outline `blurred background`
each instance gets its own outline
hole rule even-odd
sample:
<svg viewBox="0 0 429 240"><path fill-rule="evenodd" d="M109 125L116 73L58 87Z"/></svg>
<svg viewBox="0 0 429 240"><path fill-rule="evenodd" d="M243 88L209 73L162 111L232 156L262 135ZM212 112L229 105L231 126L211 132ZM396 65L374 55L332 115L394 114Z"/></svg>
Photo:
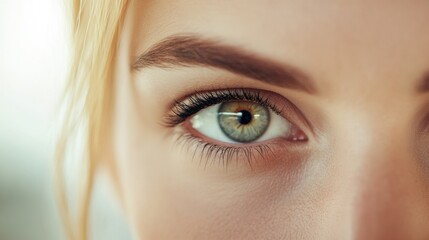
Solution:
<svg viewBox="0 0 429 240"><path fill-rule="evenodd" d="M56 136L60 125L58 121L59 103L68 67L69 47L69 36L65 0L0 0L0 240L35 240L65 239L56 204L53 180L53 155ZM93 220L92 239L131 239L125 222L110 189L108 184L101 182L96 189L92 212Z"/></svg>

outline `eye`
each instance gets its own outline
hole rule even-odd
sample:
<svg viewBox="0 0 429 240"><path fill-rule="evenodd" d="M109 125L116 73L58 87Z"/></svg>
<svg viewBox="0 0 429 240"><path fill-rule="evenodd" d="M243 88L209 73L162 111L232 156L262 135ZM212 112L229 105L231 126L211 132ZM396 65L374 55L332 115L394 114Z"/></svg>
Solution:
<svg viewBox="0 0 429 240"><path fill-rule="evenodd" d="M192 128L207 137L217 141L228 143L244 143L261 142L277 138L283 138L289 141L302 141L306 140L306 136L299 129L286 119L278 114L268 107L258 103L249 101L231 101L220 103L206 108L193 115L190 120Z"/></svg>
<svg viewBox="0 0 429 240"><path fill-rule="evenodd" d="M307 135L302 131L300 127L310 131L310 124L302 113L292 102L280 95L273 92L255 89L223 89L210 91L198 92L184 98L177 99L169 112L165 117L165 126L169 127L174 129L175 143L182 144L194 152L191 158L200 157L200 164L204 160L204 166L210 163L218 163L226 167L232 162L236 163L235 167L239 168L243 163L248 164L252 170L256 167L258 169L267 169L281 162L291 163L290 159L301 159L309 152L303 151L308 145L295 143L304 143L308 141Z"/></svg>

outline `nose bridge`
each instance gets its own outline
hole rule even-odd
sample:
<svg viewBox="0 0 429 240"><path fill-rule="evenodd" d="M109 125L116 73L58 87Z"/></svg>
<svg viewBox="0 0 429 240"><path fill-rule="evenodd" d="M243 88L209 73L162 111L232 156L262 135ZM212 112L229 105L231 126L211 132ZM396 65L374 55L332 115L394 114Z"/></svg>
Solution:
<svg viewBox="0 0 429 240"><path fill-rule="evenodd" d="M387 121L379 124L374 123L370 128L366 137L367 141L365 148L361 149L360 162L356 170L355 178L351 183L356 187L353 188L354 199L353 203L354 229L356 239L415 239L409 237L419 233L418 225L422 223L419 215L415 210L424 205L418 193L422 191L415 162L410 154L406 144L404 144L404 137L400 127L396 123Z"/></svg>

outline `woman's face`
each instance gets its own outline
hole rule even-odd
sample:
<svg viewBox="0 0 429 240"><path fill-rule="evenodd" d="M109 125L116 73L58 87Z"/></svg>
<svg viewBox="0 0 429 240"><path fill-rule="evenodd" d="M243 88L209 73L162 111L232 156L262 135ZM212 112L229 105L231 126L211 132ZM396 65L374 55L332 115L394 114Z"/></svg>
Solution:
<svg viewBox="0 0 429 240"><path fill-rule="evenodd" d="M116 62L113 133L114 175L125 211L136 234L141 239L429 239L429 133L429 1L339 1L222 1L160 0L156 1L135 1L128 9Z"/></svg>

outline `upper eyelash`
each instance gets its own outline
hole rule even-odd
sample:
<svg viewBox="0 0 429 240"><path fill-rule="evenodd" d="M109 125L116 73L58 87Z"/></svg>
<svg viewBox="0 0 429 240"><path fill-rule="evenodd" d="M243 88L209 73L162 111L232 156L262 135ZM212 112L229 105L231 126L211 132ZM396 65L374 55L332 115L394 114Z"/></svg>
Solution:
<svg viewBox="0 0 429 240"><path fill-rule="evenodd" d="M252 89L226 89L224 90L217 90L204 92L200 92L196 93L185 99L181 101L175 101L175 105L174 105L170 114L165 118L165 122L166 126L170 127L174 127L183 122L188 118L201 110L211 106L217 104L229 101L235 101L237 100L254 102L271 109L271 110L280 115L282 115L283 110L279 108L275 105L270 102L268 98L262 95L260 91Z"/></svg>

